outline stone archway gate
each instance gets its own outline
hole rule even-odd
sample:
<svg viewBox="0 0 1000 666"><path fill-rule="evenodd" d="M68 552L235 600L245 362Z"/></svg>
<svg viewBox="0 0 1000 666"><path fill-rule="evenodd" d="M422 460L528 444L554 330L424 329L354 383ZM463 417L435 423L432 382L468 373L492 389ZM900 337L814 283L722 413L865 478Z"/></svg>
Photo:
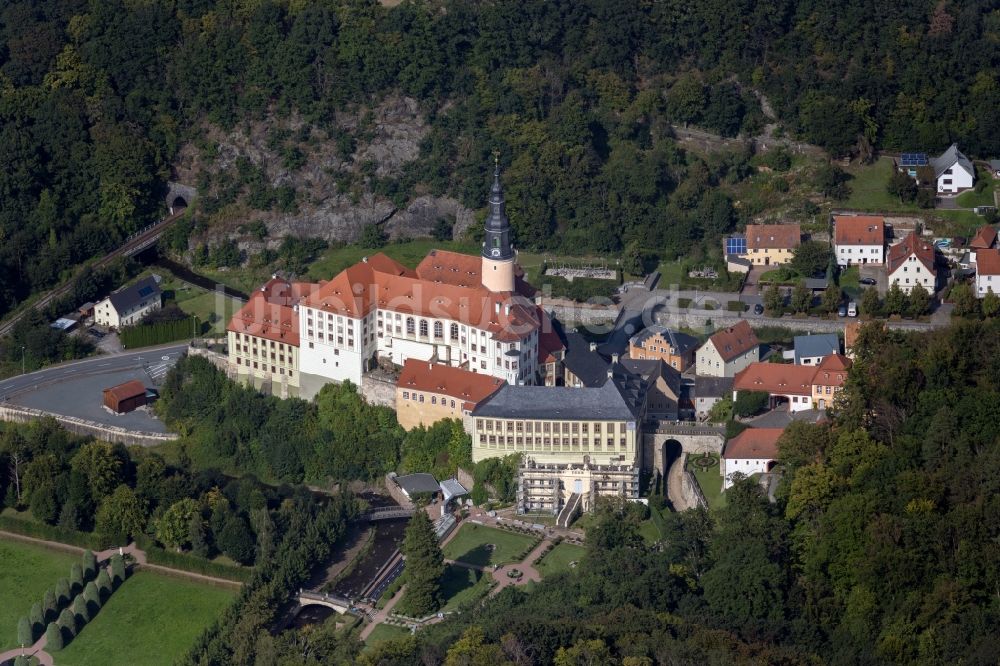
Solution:
<svg viewBox="0 0 1000 666"><path fill-rule="evenodd" d="M648 430L644 436L643 457L643 468L651 470L656 469L665 477L668 471L665 467L665 449L668 441L678 441L684 454L699 453L712 453L720 455L726 440L724 426L713 424L684 423L672 424L661 423L654 429Z"/></svg>

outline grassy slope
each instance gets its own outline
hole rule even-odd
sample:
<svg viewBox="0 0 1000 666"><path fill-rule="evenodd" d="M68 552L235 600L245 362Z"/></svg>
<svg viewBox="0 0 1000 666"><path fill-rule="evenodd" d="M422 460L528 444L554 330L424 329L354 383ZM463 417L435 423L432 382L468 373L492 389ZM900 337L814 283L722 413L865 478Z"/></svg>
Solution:
<svg viewBox="0 0 1000 666"><path fill-rule="evenodd" d="M725 506L725 496L722 490L723 481L720 471L718 456L711 456L716 459L716 464L706 469L704 469L695 464L694 459L688 459L687 469L693 472L696 479L708 503L710 508L715 509Z"/></svg>
<svg viewBox="0 0 1000 666"><path fill-rule="evenodd" d="M55 655L59 666L94 666L112 663L127 663L133 666L167 664L176 662L187 651L201 632L233 598L233 591L140 570L127 580L111 597L97 615L65 649Z"/></svg>
<svg viewBox="0 0 1000 666"><path fill-rule="evenodd" d="M461 526L459 533L443 548L445 558L480 566L485 566L520 561L536 540L528 536L470 523ZM486 549L486 544L495 544L495 549L491 551Z"/></svg>
<svg viewBox="0 0 1000 666"><path fill-rule="evenodd" d="M373 646L386 641L404 637L410 635L410 631L406 628L392 625L379 624L372 632L365 641L367 649Z"/></svg>
<svg viewBox="0 0 1000 666"><path fill-rule="evenodd" d="M0 601L0 651L17 647L17 625L20 617L28 615L32 604L41 601L46 590L54 587L59 578L68 577L72 564L81 560L75 555L13 540L0 540Z"/></svg>

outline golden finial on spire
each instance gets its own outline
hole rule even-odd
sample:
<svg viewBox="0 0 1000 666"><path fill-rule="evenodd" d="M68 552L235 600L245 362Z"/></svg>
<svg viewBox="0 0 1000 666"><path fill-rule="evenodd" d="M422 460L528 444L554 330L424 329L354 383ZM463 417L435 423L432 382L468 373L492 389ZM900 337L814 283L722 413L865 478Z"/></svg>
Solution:
<svg viewBox="0 0 1000 666"><path fill-rule="evenodd" d="M493 152L495 167L495 171L499 173L499 165L500 149L494 148Z"/></svg>

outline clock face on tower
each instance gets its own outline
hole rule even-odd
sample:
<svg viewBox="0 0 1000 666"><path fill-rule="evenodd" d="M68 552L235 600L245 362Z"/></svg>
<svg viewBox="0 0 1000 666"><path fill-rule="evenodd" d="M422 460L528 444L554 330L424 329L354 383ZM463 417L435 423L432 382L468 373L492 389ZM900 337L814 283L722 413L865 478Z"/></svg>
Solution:
<svg viewBox="0 0 1000 666"><path fill-rule="evenodd" d="M495 257L500 257L501 253L500 249L498 248L493 248L491 251L491 255Z"/></svg>

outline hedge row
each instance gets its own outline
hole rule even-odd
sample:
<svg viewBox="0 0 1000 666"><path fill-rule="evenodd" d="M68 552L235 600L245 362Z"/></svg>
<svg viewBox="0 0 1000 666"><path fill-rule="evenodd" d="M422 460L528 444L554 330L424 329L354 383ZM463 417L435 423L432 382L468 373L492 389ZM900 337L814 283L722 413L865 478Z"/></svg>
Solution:
<svg viewBox="0 0 1000 666"><path fill-rule="evenodd" d="M98 550L104 549L107 545L100 534L81 532L47 524L23 520L9 515L0 515L0 530L12 532L35 538L59 542L87 549Z"/></svg>
<svg viewBox="0 0 1000 666"><path fill-rule="evenodd" d="M138 546L145 552L148 563L238 582L246 582L250 577L251 569L218 563L191 554L169 551L157 546L149 537L141 536L136 539Z"/></svg>
<svg viewBox="0 0 1000 666"><path fill-rule="evenodd" d="M199 326L197 318L192 316L187 318L169 321L162 321L150 324L142 324L122 328L119 333L120 340L124 348L129 349L162 344L178 340L191 338L193 333L197 331Z"/></svg>

